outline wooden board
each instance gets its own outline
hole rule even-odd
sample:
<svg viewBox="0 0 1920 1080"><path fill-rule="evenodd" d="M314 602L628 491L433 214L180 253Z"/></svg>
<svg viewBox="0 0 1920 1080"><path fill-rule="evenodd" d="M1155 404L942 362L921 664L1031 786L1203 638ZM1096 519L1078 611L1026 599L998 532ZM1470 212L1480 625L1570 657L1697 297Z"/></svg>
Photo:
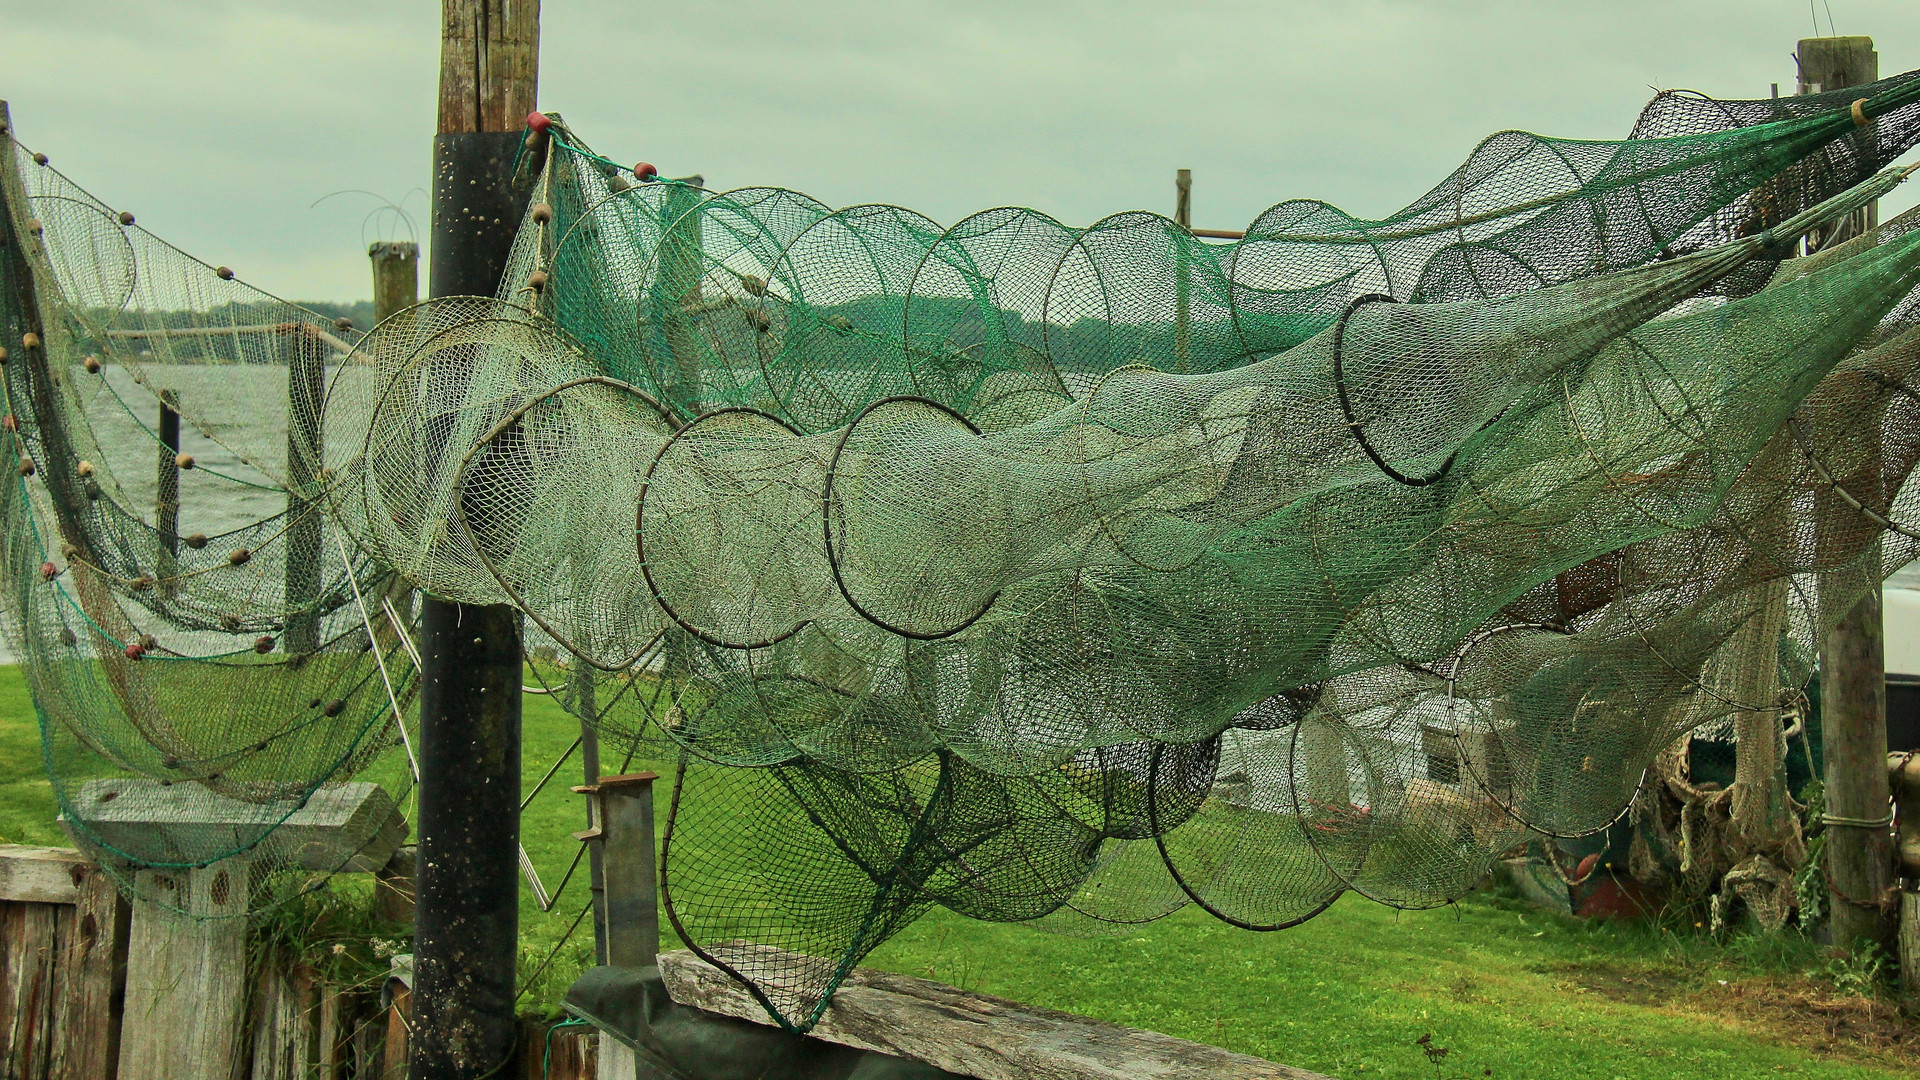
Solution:
<svg viewBox="0 0 1920 1080"><path fill-rule="evenodd" d="M89 780L70 803L87 830L100 841L124 851L170 854L170 862L197 863L258 842L254 860L320 871L370 872L383 868L406 835L406 823L389 795L377 783L355 782L318 788L303 804L292 802L255 804L221 796L197 785L164 785L153 779Z"/></svg>
<svg viewBox="0 0 1920 1080"><path fill-rule="evenodd" d="M35 903L0 904L0 1076L33 1080L46 1076L55 1007L54 977L57 957L56 918L61 906Z"/></svg>
<svg viewBox="0 0 1920 1080"><path fill-rule="evenodd" d="M967 992L924 979L857 968L847 978L811 1035L827 1041L919 1061L981 1080L1329 1080L1318 1074L1160 1034ZM770 1017L739 983L684 949L659 955L659 967L673 1000L711 1012L771 1025ZM771 947L745 944L728 947L730 955L776 954Z"/></svg>
<svg viewBox="0 0 1920 1080"><path fill-rule="evenodd" d="M13 845L0 845L0 901L20 901L53 904L77 904L80 898L80 888L92 864L74 849Z"/></svg>
<svg viewBox="0 0 1920 1080"><path fill-rule="evenodd" d="M125 981L125 961L130 929L130 907L113 880L98 867L86 863L78 888L79 898L73 907L60 907L58 939L60 949L55 985L55 1009L48 1073L50 1080L112 1080L117 1074L121 1028L121 1010Z"/></svg>

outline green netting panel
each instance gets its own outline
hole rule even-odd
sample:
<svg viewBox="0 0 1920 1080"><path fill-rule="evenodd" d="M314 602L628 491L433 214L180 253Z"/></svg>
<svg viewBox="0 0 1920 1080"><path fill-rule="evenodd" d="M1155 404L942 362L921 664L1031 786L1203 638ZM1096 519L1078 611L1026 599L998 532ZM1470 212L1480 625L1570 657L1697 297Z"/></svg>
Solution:
<svg viewBox="0 0 1920 1080"><path fill-rule="evenodd" d="M1495 624L1581 568L1709 523L1799 403L1920 281L1920 240L1901 233L1744 300L1688 300L1887 190L1890 174L1754 237L1683 258L1490 298L1406 304L1362 294L1307 340L1282 349L1292 315L1239 305L1232 280L1137 242L1172 234L1148 214L1078 233L1006 211L1010 234L995 251L888 207L829 213L796 196L643 186L577 201L622 206L650 260L614 252L641 334L598 381L593 321L568 314L567 272L613 274L570 244L596 212L568 221L565 171L607 177L595 159L557 149L504 300L439 300L376 330L363 345L386 386L344 426L367 431L365 520L381 551L414 578L474 600L512 600L606 674L595 683L592 719L615 731L647 721L687 750L665 866L672 915L685 938L743 975L785 1024L807 1027L847 966L932 903L993 920L1155 918L1189 899L1240 925L1275 928L1311 916L1348 888L1401 907L1457 898L1529 827L1582 832L1618 815L1652 755L1702 716L1685 710L1744 623L1723 605L1680 640L1666 678L1618 692L1569 665L1512 665L1529 629ZM932 260L960 287L1003 272L1031 246L1053 264L1036 318L958 318L1007 308L1003 292L915 309ZM757 206L796 212L777 258L740 264L769 230L700 230L702 289L690 289L681 229ZM1066 369L1097 377L1033 382L1024 408L977 423L974 391L989 380ZM472 379L438 391L432 352L452 341ZM1230 357L1221 339L1269 341Z"/></svg>
<svg viewBox="0 0 1920 1080"><path fill-rule="evenodd" d="M412 699L413 668L388 607L410 620L411 592L336 535L323 510L331 477L322 472L322 393L351 353L358 333L267 295L166 245L8 140L0 173L4 214L5 431L22 465L0 495L7 558L6 649L23 668L41 721L44 753L64 822L74 839L118 875L244 859L257 903L396 840L387 812L412 786L393 717ZM350 804L366 811L317 844L276 839L282 822L327 816ZM178 448L161 442L163 400L178 416ZM384 795L349 785L355 778L383 783ZM152 895L162 903L186 904L184 896Z"/></svg>
<svg viewBox="0 0 1920 1080"><path fill-rule="evenodd" d="M1770 121L1615 141L1558 140L1518 131L1490 136L1455 173L1396 215L1363 221L1319 200L1289 200L1260 215L1236 244L1199 241L1161 216L1131 211L1079 229L1024 208L994 208L946 228L897 206L829 208L801 194L766 188L716 194L674 183L641 184L564 133L544 192L553 223L524 239L501 298L546 312L616 376L659 398L681 421L722 405L753 406L810 431L838 428L874 399L901 394L938 399L990 430L1036 418L1117 366L1140 361L1177 374L1221 370L1291 346L1330 326L1353 297L1377 292L1419 301L1489 298L1632 266L1756 234L1869 175L1920 138L1920 80L1902 75L1847 96L1815 96L1779 109ZM1723 280L1721 291L1742 296L1765 280L1765 261ZM544 278L538 291L526 285L536 264ZM1860 126L1850 103L1863 98Z"/></svg>

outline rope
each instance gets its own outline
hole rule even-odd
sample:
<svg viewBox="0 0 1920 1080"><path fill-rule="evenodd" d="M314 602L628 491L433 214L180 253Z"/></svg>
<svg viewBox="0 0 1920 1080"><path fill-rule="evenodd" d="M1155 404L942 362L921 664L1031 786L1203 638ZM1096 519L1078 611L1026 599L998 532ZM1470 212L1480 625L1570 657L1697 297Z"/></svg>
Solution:
<svg viewBox="0 0 1920 1080"><path fill-rule="evenodd" d="M1869 829L1882 829L1891 826L1894 820L1894 812L1890 810L1883 817L1873 819L1850 817L1825 813L1820 816L1819 821L1821 825Z"/></svg>
<svg viewBox="0 0 1920 1080"><path fill-rule="evenodd" d="M542 1072L543 1079L551 1076L551 1059L552 1039L554 1032L566 1028L591 1026L587 1021L575 1018L562 1021L549 1027L545 1033Z"/></svg>
<svg viewBox="0 0 1920 1080"><path fill-rule="evenodd" d="M349 572L348 579L351 585L356 604L367 632L381 678L386 690L408 759L414 781L418 783L420 774L416 756L407 732L403 714L389 675L382 650L377 647L375 633L355 576ZM333 534L344 561L350 563L340 532L337 528Z"/></svg>

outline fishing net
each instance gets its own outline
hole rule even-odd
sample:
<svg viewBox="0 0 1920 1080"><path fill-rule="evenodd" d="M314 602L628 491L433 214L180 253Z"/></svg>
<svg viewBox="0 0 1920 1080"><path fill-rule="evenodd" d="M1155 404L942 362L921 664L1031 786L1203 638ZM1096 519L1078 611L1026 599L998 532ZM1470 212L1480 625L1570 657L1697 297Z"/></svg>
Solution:
<svg viewBox="0 0 1920 1080"><path fill-rule="evenodd" d="M112 305L40 301L81 331L48 336L43 352L80 358L132 318L154 352L204 340L287 376L288 421L244 457L248 480L288 503L235 524L262 531L237 563L218 546L173 593L137 582L166 528L134 485L155 451L133 439L109 499L133 525L65 524L81 453L45 440L107 423L75 389L20 427L29 454L71 464L27 477L8 507L19 632L60 641L49 596L109 611L77 657L23 653L56 700L68 672L169 672L153 694L197 699L171 722L224 751L262 746L225 692L334 753L307 757L242 789L230 768L177 778L121 683L65 706L66 730L111 770L266 806L393 769L410 687L407 590L519 608L571 669L564 702L613 740L661 742L680 754L661 870L667 914L684 940L741 976L784 1026L805 1030L853 963L932 905L1003 922L1134 924L1194 903L1236 925L1270 930L1309 918L1348 890L1406 908L1450 902L1528 831L1575 835L1611 822L1676 735L1736 715L1775 714L1780 688L1802 683L1814 630L1911 553L1888 541L1914 443L1903 388L1920 239L1894 222L1837 251L1776 269L1803 233L1853 216L1904 176L1881 168L1920 137L1920 80L1907 77L1772 112L1608 143L1496 134L1429 195L1379 221L1300 199L1268 210L1238 243L1208 244L1156 214L1128 213L1077 229L1027 209L991 209L947 228L897 206L829 208L798 192L647 181L597 155L557 120L523 155L537 188L498 296L437 299L348 337L119 226L155 299ZM194 431L238 423L138 351L101 368L148 393L176 389ZM165 629L182 671L114 650L112 611ZM104 266L94 234L43 226L48 265ZM317 679L328 659L355 690L275 697L264 668ZM35 578L39 535L121 554L66 560L51 588ZM274 637L263 659L173 646L237 634ZM82 738L119 726L130 748L112 758ZM195 683L189 663L236 670L232 687ZM57 786L83 784L87 769L50 756ZM326 385L320 424L307 375L318 362Z"/></svg>
<svg viewBox="0 0 1920 1080"><path fill-rule="evenodd" d="M382 327L361 348L385 375L328 403L368 451L357 461L349 437L334 468L362 480L341 515L384 560L438 593L519 606L549 634L603 673L592 717L604 730L635 734L646 723L684 749L663 861L668 910L683 938L738 973L785 1024L805 1028L857 958L932 905L995 920L1157 918L1187 901L1243 926L1287 926L1320 911L1342 891L1408 907L1456 898L1528 830L1582 832L1606 824L1627 805L1652 754L1708 716L1683 705L1741 623L1711 608L1684 632L1626 611L1616 619L1675 638L1666 682L1618 691L1575 670L1606 660L1599 634L1559 665L1525 656L1521 630L1495 624L1580 569L1660 538L1706 527L1802 399L1912 290L1920 245L1902 235L1769 290L1733 300L1718 285L1761 264L1768 273L1799 233L1863 207L1892 178L1880 178L1729 244L1533 289L1483 287L1459 300L1414 288L1406 304L1342 278L1326 317L1272 298L1286 292L1242 257L1255 241L1215 248L1143 213L1067 230L1028 211L992 211L947 229L890 206L833 211L793 192L634 183L560 129L501 296L447 299ZM1813 116L1728 133L1607 147L1644 184L1671 178L1647 160L1729 169L1749 191ZM1623 264L1645 262L1715 209L1704 194L1640 249L1615 244ZM1491 214L1506 242L1546 228L1541 207ZM1462 253L1457 220L1414 281L1437 282L1433 267Z"/></svg>
<svg viewBox="0 0 1920 1080"><path fill-rule="evenodd" d="M0 498L7 557L6 646L30 685L62 824L79 845L148 899L212 916L247 912L249 888L190 891L179 872L233 859L260 897L341 868L376 869L405 835L397 807L412 785L394 717L412 699L414 670L385 611L410 619L411 595L360 549L345 545L324 512L321 407L326 384L352 353L357 332L244 285L229 271L189 259L6 138L3 200L6 432L19 468Z"/></svg>

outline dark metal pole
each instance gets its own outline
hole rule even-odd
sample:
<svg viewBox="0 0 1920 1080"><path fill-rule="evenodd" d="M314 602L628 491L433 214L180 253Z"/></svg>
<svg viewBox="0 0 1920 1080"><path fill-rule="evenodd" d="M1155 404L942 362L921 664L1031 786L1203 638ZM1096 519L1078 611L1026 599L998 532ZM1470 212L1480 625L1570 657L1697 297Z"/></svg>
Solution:
<svg viewBox="0 0 1920 1080"><path fill-rule="evenodd" d="M416 906L414 1011L408 1075L414 1080L471 1080L499 1073L513 1053L519 871L517 862L522 654L518 614L510 607L454 604L428 597L423 601L420 709L419 856ZM494 294L526 199L508 183L525 115L532 109L538 38L538 4L509 0L444 0L439 122L435 141L430 296Z"/></svg>

